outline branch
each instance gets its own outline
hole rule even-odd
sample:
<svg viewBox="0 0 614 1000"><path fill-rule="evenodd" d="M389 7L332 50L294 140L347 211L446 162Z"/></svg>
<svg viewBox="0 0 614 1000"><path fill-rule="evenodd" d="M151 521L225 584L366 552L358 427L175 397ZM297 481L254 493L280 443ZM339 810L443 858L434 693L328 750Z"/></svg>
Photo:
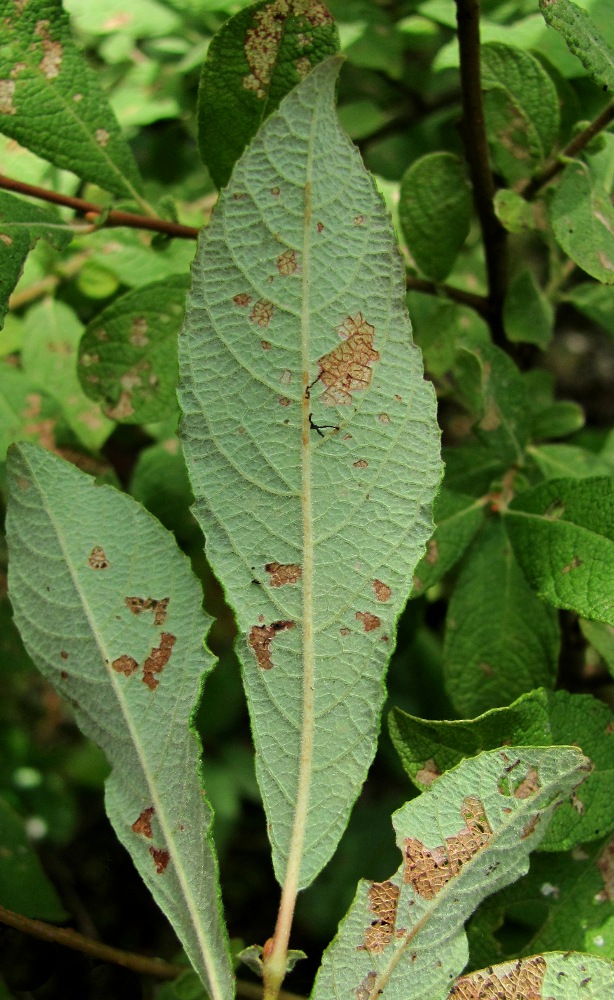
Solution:
<svg viewBox="0 0 614 1000"><path fill-rule="evenodd" d="M507 284L507 233L495 214L494 205L495 185L489 162L481 89L479 20L480 16L480 0L456 0L463 116L462 121L462 131L466 157L471 176L474 201L481 228L484 247L489 292L490 322L494 343L505 349L502 313Z"/></svg>
<svg viewBox="0 0 614 1000"><path fill-rule="evenodd" d="M581 150L585 148L592 139L609 125L614 119L614 100L581 132L564 148L558 156L547 164L538 174L524 182L517 190L520 195L529 202L539 190L562 171L566 165L566 160L575 158Z"/></svg>
<svg viewBox="0 0 614 1000"><path fill-rule="evenodd" d="M406 287L408 291L418 291L436 296L442 295L451 300L472 308L488 322L491 313L489 300L484 296L466 291L446 284L440 284L414 276L406 275Z"/></svg>
<svg viewBox="0 0 614 1000"><path fill-rule="evenodd" d="M62 194L16 180L0 173L0 188L13 191L66 207L71 208L93 221L100 218L102 227L120 226L163 233L176 238L195 239L198 235L199 229L156 217L151 218L135 213L113 210L106 211L103 207L79 198Z"/></svg>

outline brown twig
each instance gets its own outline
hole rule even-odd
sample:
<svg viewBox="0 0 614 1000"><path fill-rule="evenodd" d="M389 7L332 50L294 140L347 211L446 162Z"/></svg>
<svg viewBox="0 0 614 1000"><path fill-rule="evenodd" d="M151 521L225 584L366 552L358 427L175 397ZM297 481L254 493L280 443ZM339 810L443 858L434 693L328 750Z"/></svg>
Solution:
<svg viewBox="0 0 614 1000"><path fill-rule="evenodd" d="M474 200L482 232L488 282L490 323L494 342L505 349L507 347L504 335L502 313L507 284L507 233L495 214L494 205L495 185L489 161L481 87L480 60L480 37L479 30L480 8L479 0L456 0L460 64L461 90L463 115L462 120L462 131L466 157L472 182Z"/></svg>
<svg viewBox="0 0 614 1000"><path fill-rule="evenodd" d="M529 202L539 190L562 171L566 165L566 160L574 158L598 134L606 128L614 119L614 100L581 132L551 161L537 174L518 187L518 193Z"/></svg>
<svg viewBox="0 0 614 1000"><path fill-rule="evenodd" d="M490 304L488 299L484 296L466 291L446 284L440 284L410 275L406 275L406 287L408 291L417 291L436 296L443 296L473 309L488 322L490 315Z"/></svg>
<svg viewBox="0 0 614 1000"><path fill-rule="evenodd" d="M27 184L5 175L0 174L0 188L13 191L55 204L74 209L92 220L101 219L101 226L108 227L120 226L158 232L177 238L194 239L198 236L199 229L156 217L148 217L140 214L115 210L106 211L103 207L77 197L65 195L33 185Z"/></svg>

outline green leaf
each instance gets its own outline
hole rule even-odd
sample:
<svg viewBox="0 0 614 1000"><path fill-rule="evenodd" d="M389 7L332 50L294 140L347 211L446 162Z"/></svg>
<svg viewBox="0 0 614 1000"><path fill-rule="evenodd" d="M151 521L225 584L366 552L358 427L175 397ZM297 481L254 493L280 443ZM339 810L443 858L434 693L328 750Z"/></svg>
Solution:
<svg viewBox="0 0 614 1000"><path fill-rule="evenodd" d="M602 35L586 11L570 0L539 0L540 9L548 25L560 33L570 50L582 63L593 80L605 90L614 91L614 51Z"/></svg>
<svg viewBox="0 0 614 1000"><path fill-rule="evenodd" d="M48 447L57 447L55 433L60 415L59 405L44 393L37 391L33 383L22 370L16 368L3 359L0 363L0 460L4 460L8 447L13 441L21 439L39 440Z"/></svg>
<svg viewBox="0 0 614 1000"><path fill-rule="evenodd" d="M559 108L556 86L539 61L529 53L518 48L499 43L489 43L481 47L481 83L484 94L484 112L488 137L495 167L511 185L530 175L544 162L556 141L559 125Z"/></svg>
<svg viewBox="0 0 614 1000"><path fill-rule="evenodd" d="M515 191L505 188L496 191L494 201L494 209L499 220L508 232L517 233L531 231L537 228L535 206L526 200Z"/></svg>
<svg viewBox="0 0 614 1000"><path fill-rule="evenodd" d="M520 960L515 960L465 975L458 979L448 996L447 1000L471 1000L478 997L516 997L531 998L546 997L551 1000L601 1000L614 990L614 963L586 954L570 952L551 952L543 955L536 955Z"/></svg>
<svg viewBox="0 0 614 1000"><path fill-rule="evenodd" d="M610 672L614 677L614 627L602 622L591 622L580 618L580 627L584 636L590 644L599 654L607 665Z"/></svg>
<svg viewBox="0 0 614 1000"><path fill-rule="evenodd" d="M34 3L15 3L11 0L0 0L0 16L3 26L4 44L0 51L0 130L36 153L60 167L66 168L116 194L139 199L141 182L133 156L120 130L96 75L90 68L73 41L68 16L62 11L61 0L38 0Z"/></svg>
<svg viewBox="0 0 614 1000"><path fill-rule="evenodd" d="M123 423L139 423L162 420L176 411L177 362L177 337L181 327L188 277L183 275L155 282L127 293L114 301L89 323L80 344L78 372L82 387L89 397L101 401L106 416Z"/></svg>
<svg viewBox="0 0 614 1000"><path fill-rule="evenodd" d="M99 406L86 397L79 384L76 371L77 351L83 328L74 311L62 302L48 298L28 310L24 324L24 344L22 352L22 367L35 388L43 390L58 403L67 423L87 449L98 451L113 429L113 423L104 417Z"/></svg>
<svg viewBox="0 0 614 1000"><path fill-rule="evenodd" d="M17 445L9 457L8 535L10 556L9 591L25 646L39 668L73 706L79 726L103 748L113 768L106 789L106 809L117 834L155 898L172 923L190 959L216 1000L233 996L227 944L221 922L216 865L211 838L211 813L202 791L199 772L200 743L190 722L200 691L203 672L211 669L212 659L203 649L202 638L210 622L201 610L201 589L170 535L130 497L95 482L59 458L31 444Z"/></svg>
<svg viewBox="0 0 614 1000"><path fill-rule="evenodd" d="M278 106L282 98L321 60L336 53L339 47L337 29L326 7L318 0L262 0L231 17L213 38L202 70L198 109L200 154L218 188L228 183L234 165L263 122Z"/></svg>
<svg viewBox="0 0 614 1000"><path fill-rule="evenodd" d="M554 313L553 307L539 287L531 271L527 267L517 273L510 283L504 303L503 318L506 337L510 341L534 344L543 350L548 346L553 336Z"/></svg>
<svg viewBox="0 0 614 1000"><path fill-rule="evenodd" d="M449 153L431 153L414 161L406 171L401 181L399 208L399 217L409 251L418 266L427 276L436 281L442 281L447 277L468 234L473 210L473 201L465 164L460 158Z"/></svg>
<svg viewBox="0 0 614 1000"><path fill-rule="evenodd" d="M509 702L523 693L541 685L551 687L555 682L560 640L556 612L535 597L518 566L499 518L488 521L465 559L448 607L444 645L444 670L447 690L459 714L470 716Z"/></svg>
<svg viewBox="0 0 614 1000"><path fill-rule="evenodd" d="M326 951L312 994L313 1000L331 1000L381 996L386 1000L431 1000L442 995L466 964L468 947L463 923L485 897L520 877L528 868L528 856L542 838L554 809L578 784L587 760L570 748L544 749L509 748L488 753L463 763L437 781L430 790L402 807L392 818L403 863L391 879L380 883L361 881L355 900L340 926L338 936Z"/></svg>
<svg viewBox="0 0 614 1000"><path fill-rule="evenodd" d="M614 478L553 479L516 497L505 512L505 525L517 558L530 585L537 594L555 607L572 610L589 619L614 623Z"/></svg>
<svg viewBox="0 0 614 1000"><path fill-rule="evenodd" d="M536 464L544 478L549 479L572 478L590 478L614 475L614 464L601 456L585 448L576 445L562 444L542 444L537 446L532 446L528 449L528 453Z"/></svg>
<svg viewBox="0 0 614 1000"><path fill-rule="evenodd" d="M418 596L443 578L448 571L457 563L472 540L484 518L484 502L442 488L436 499L433 512L436 529L433 536L427 544L427 552L416 568L414 576L414 587L413 596Z"/></svg>
<svg viewBox="0 0 614 1000"><path fill-rule="evenodd" d="M412 572L432 531L430 509L440 474L434 393L423 380L419 352L413 347L404 302L404 274L389 216L354 147L338 128L333 105L338 58L321 63L272 115L237 165L209 226L201 233L179 352L183 444L196 503L194 511L206 534L208 557L236 613L241 636L239 648L257 752L259 781L268 817L276 874L283 880L290 853L293 866L299 862L298 838L305 837L299 884L307 886L332 855L373 755L383 694L382 675L394 641L395 623L410 588Z"/></svg>
<svg viewBox="0 0 614 1000"><path fill-rule="evenodd" d="M23 821L6 800L0 796L0 905L28 917L50 921L63 922L67 916L54 887L47 877L36 853L27 836Z"/></svg>
<svg viewBox="0 0 614 1000"><path fill-rule="evenodd" d="M549 213L554 235L559 245L576 264L589 274L605 284L614 284L614 213L609 192L592 173L588 165L580 161L575 161L566 167L549 207Z"/></svg>
<svg viewBox="0 0 614 1000"><path fill-rule="evenodd" d="M522 696L509 706L491 710L476 718L457 721L434 721L418 719L395 708L390 717L390 734L402 763L412 782L421 789L429 788L439 775L457 765L463 758L510 744L544 746L577 744L593 763L593 772L572 800L561 805L542 843L542 848L551 851L567 850L577 843L592 841L611 831L614 824L614 772L612 750L614 739L614 717L608 707L591 696L570 694L564 691L549 692L540 688Z"/></svg>
<svg viewBox="0 0 614 1000"><path fill-rule="evenodd" d="M577 403L570 401L563 400L554 402L545 407L538 409L533 419L531 430L532 439L548 439L565 437L581 429L585 423L585 416L582 407ZM575 449L585 453L585 449Z"/></svg>
<svg viewBox="0 0 614 1000"><path fill-rule="evenodd" d="M573 287L565 296L565 300L570 302L582 313L605 330L614 338L614 296L609 288L592 282L584 282Z"/></svg>
<svg viewBox="0 0 614 1000"><path fill-rule="evenodd" d="M57 212L51 209L44 209L0 190L0 330L8 309L8 300L20 277L26 257L39 238L44 238L59 249L69 244L73 236Z"/></svg>

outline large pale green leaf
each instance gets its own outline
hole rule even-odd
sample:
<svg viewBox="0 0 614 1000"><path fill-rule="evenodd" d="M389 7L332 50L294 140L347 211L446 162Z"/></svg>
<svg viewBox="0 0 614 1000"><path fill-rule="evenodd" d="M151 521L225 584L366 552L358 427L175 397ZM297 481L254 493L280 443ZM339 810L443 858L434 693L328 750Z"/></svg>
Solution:
<svg viewBox="0 0 614 1000"><path fill-rule="evenodd" d="M340 61L336 58L320 64L270 117L240 161L199 244L179 352L184 447L196 502L194 510L206 534L208 556L238 617L241 656L257 752L259 778L269 822L276 874L283 880L290 852L295 865L303 852L299 883L306 886L332 854L373 755L383 692L383 672L394 641L395 623L410 588L412 571L432 530L430 508L440 473L434 394L423 380L419 353L412 345L404 301L403 269L389 218L356 150L341 132L333 110L334 88Z"/></svg>
<svg viewBox="0 0 614 1000"><path fill-rule="evenodd" d="M188 955L215 1000L232 997L232 979L219 905L216 864L211 838L211 814L199 780L200 744L190 722L197 701L204 672L211 668L212 660L202 647L209 621L201 610L201 589L170 535L131 498L95 481L55 456L29 443L16 447L9 457L10 497L8 523L10 561L9 590L24 643L39 668L73 706L79 726L103 748L113 768L106 790L106 806L113 826L161 908L170 919Z"/></svg>
<svg viewBox="0 0 614 1000"><path fill-rule="evenodd" d="M594 81L610 92L614 91L614 51L586 11L570 0L539 0L540 9L548 25L554 28L562 36L571 52L581 61Z"/></svg>
<svg viewBox="0 0 614 1000"><path fill-rule="evenodd" d="M381 996L385 1000L432 1000L446 997L451 980L461 972L467 960L467 942L463 923L483 899L527 872L529 854L541 841L554 810L584 777L588 761L573 748L540 749L508 748L479 755L444 775L426 793L404 805L393 817L397 843L404 861L390 880L378 883L361 881L354 901L324 959L314 987L313 1000L368 1000Z"/></svg>
<svg viewBox="0 0 614 1000"><path fill-rule="evenodd" d="M61 0L19 0L0 0L0 21L3 27L3 44L0 50L0 130L41 156L116 194L137 198L141 183L135 161L95 75L73 41L68 17L62 10Z"/></svg>
<svg viewBox="0 0 614 1000"><path fill-rule="evenodd" d="M459 978L448 995L448 1000L486 1000L490 998L522 998L526 1000L537 1000L541 997L556 1000L603 1000L614 992L614 963L590 955L577 952L550 952L504 963L470 973Z"/></svg>

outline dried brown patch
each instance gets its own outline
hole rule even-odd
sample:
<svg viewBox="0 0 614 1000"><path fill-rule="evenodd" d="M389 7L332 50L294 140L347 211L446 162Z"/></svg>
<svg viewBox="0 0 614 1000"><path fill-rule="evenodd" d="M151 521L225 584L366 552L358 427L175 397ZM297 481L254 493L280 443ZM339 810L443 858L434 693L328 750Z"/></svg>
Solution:
<svg viewBox="0 0 614 1000"><path fill-rule="evenodd" d="M176 636L166 632L162 632L160 636L160 643L158 647L153 647L149 655L143 665L143 675L142 680L148 687L152 691L158 687L160 681L153 675L161 673L168 662L170 658L173 647L176 641Z"/></svg>
<svg viewBox="0 0 614 1000"><path fill-rule="evenodd" d="M280 188L278 186L271 188L270 192L274 197L278 197L280 194Z"/></svg>
<svg viewBox="0 0 614 1000"><path fill-rule="evenodd" d="M495 969L482 970L468 974L457 979L449 994L449 1000L543 1000L543 982L547 966L543 956L539 955L525 959L521 959L514 963L508 963Z"/></svg>
<svg viewBox="0 0 614 1000"><path fill-rule="evenodd" d="M148 329L148 323L146 318L141 316L142 317L135 317L132 322L131 327L130 341L133 346L140 347L144 347L149 343L149 339L147 335Z"/></svg>
<svg viewBox="0 0 614 1000"><path fill-rule="evenodd" d="M151 823L155 810L153 806L151 806L143 810L137 819L132 825L131 828L136 834L141 835L149 839L153 837Z"/></svg>
<svg viewBox="0 0 614 1000"><path fill-rule="evenodd" d="M387 413L383 412L377 415L377 420L383 424L390 424L390 417Z"/></svg>
<svg viewBox="0 0 614 1000"><path fill-rule="evenodd" d="M69 655L67 651L63 650L60 651L60 656L63 660L67 660L69 657Z"/></svg>
<svg viewBox="0 0 614 1000"><path fill-rule="evenodd" d="M376 971L369 971L355 991L356 1000L369 1000L376 982L377 976Z"/></svg>
<svg viewBox="0 0 614 1000"><path fill-rule="evenodd" d="M60 675L62 680L67 680L69 676L68 672L64 670L62 670Z"/></svg>
<svg viewBox="0 0 614 1000"><path fill-rule="evenodd" d="M243 88L254 92L261 101L265 99L278 56L287 18L290 16L306 18L312 26L324 25L332 22L331 16L320 0L275 0L254 14L254 26L247 31L244 49L250 72L243 78ZM302 59L297 62L297 71L303 76L311 67L309 60L305 59L306 68Z"/></svg>
<svg viewBox="0 0 614 1000"><path fill-rule="evenodd" d="M252 322L262 328L268 327L274 311L274 307L272 303L266 300L257 300L253 307L249 317Z"/></svg>
<svg viewBox="0 0 614 1000"><path fill-rule="evenodd" d="M316 227L318 234L321 234L324 229L325 228L323 223L322 222L318 222L316 226Z"/></svg>
<svg viewBox="0 0 614 1000"><path fill-rule="evenodd" d="M341 627L339 630L340 635L344 636L344 637L350 634L351 630L347 627Z"/></svg>
<svg viewBox="0 0 614 1000"><path fill-rule="evenodd" d="M363 225L367 218L363 215L358 215L354 218L353 222L354 226L359 226Z"/></svg>
<svg viewBox="0 0 614 1000"><path fill-rule="evenodd" d="M288 249L278 256L276 263L277 269L282 276L289 276L295 273L298 269L297 251L293 249Z"/></svg>
<svg viewBox="0 0 614 1000"><path fill-rule="evenodd" d="M290 584L295 584L301 579L302 573L302 569L300 565L296 564L283 564L275 561L265 564L265 570L270 576L270 585L273 587L279 587Z"/></svg>
<svg viewBox="0 0 614 1000"><path fill-rule="evenodd" d="M5 80L0 80L0 113L10 115L16 114L17 110L14 104L14 96L16 84L13 80Z"/></svg>
<svg viewBox="0 0 614 1000"><path fill-rule="evenodd" d="M88 564L92 569L99 570L103 570L109 568L110 564L101 546L95 546L92 550L88 558Z"/></svg>
<svg viewBox="0 0 614 1000"><path fill-rule="evenodd" d="M138 668L138 662L132 657L126 654L124 654L114 660L111 665L114 670L119 673L123 673L126 677L132 675Z"/></svg>
<svg viewBox="0 0 614 1000"><path fill-rule="evenodd" d="M272 661L270 645L272 641L279 632L296 627L294 621L278 621L267 625L253 625L250 631L248 641L256 657L259 667L266 670L271 669L274 665Z"/></svg>
<svg viewBox="0 0 614 1000"><path fill-rule="evenodd" d="M233 296L233 302L238 306L242 307L246 307L252 302L251 297L246 293L241 293Z"/></svg>
<svg viewBox="0 0 614 1000"><path fill-rule="evenodd" d="M34 33L41 38L44 55L39 64L39 68L43 74L48 79L53 79L58 76L61 68L63 53L62 45L56 41L52 41L49 35L49 20L44 19L37 22Z"/></svg>
<svg viewBox="0 0 614 1000"><path fill-rule="evenodd" d="M427 544L427 549L425 557L426 561L431 565L436 565L439 557L437 540L431 539Z"/></svg>
<svg viewBox="0 0 614 1000"><path fill-rule="evenodd" d="M579 815L584 815L585 811L585 806L581 799L573 792L570 797L570 802L572 806Z"/></svg>
<svg viewBox="0 0 614 1000"><path fill-rule="evenodd" d="M114 420L119 420L124 419L130 416L134 413L134 409L131 398L131 392L125 388L120 394L118 401L114 406L107 407L104 412L110 418Z"/></svg>
<svg viewBox="0 0 614 1000"><path fill-rule="evenodd" d="M373 631L381 626L381 619L377 616L368 612L356 612L355 616L358 621L362 622L363 626L365 632Z"/></svg>
<svg viewBox="0 0 614 1000"><path fill-rule="evenodd" d="M380 883L372 882L368 891L369 909L376 917L365 929L362 948L375 953L381 953L393 938L400 890L391 880Z"/></svg>
<svg viewBox="0 0 614 1000"><path fill-rule="evenodd" d="M369 365L379 359L379 354L373 347L375 329L359 312L353 317L348 316L336 330L344 341L327 354L318 359L320 370L319 378L327 388L321 397L321 402L327 405L344 405L352 403L352 392L366 389L370 385L373 373Z"/></svg>
<svg viewBox="0 0 614 1000"><path fill-rule="evenodd" d="M561 571L563 574L567 574L573 570L578 568L583 565L583 560L576 556L572 560L568 565L564 567Z"/></svg>
<svg viewBox="0 0 614 1000"><path fill-rule="evenodd" d="M154 625L159 626L163 625L166 621L170 599L168 597L158 600L152 598L126 597L125 603L131 613L137 616L146 611L151 611L154 615Z"/></svg>
<svg viewBox="0 0 614 1000"><path fill-rule="evenodd" d="M264 340L260 340L260 345L263 350L270 350L272 346L271 342Z"/></svg>
<svg viewBox="0 0 614 1000"><path fill-rule="evenodd" d="M372 584L375 595L377 601L384 603L388 601L392 595L392 591L390 587L379 579L373 579Z"/></svg>
<svg viewBox="0 0 614 1000"><path fill-rule="evenodd" d="M368 466L368 461L363 459L360 459L353 463L353 467L361 469L369 467Z"/></svg>
<svg viewBox="0 0 614 1000"><path fill-rule="evenodd" d="M153 846L149 848L149 852L153 859L156 866L156 870L157 874L163 874L167 867L170 859L169 851L162 849L157 849Z"/></svg>
<svg viewBox="0 0 614 1000"><path fill-rule="evenodd" d="M278 404L284 407L287 407L291 405L291 401L288 397L284 396L280 396L279 398L278 396Z"/></svg>
<svg viewBox="0 0 614 1000"><path fill-rule="evenodd" d="M415 779L419 784L430 786L442 773L438 767L434 759L430 758L424 763L423 767L416 772Z"/></svg>
<svg viewBox="0 0 614 1000"><path fill-rule="evenodd" d="M539 773L535 768L530 768L526 775L515 788L513 794L515 798L522 800L527 799L534 795L540 788Z"/></svg>
<svg viewBox="0 0 614 1000"><path fill-rule="evenodd" d="M404 838L404 882L412 885L418 895L426 899L433 899L450 879L459 874L463 866L480 850L487 844L493 833L480 798L468 795L463 801L460 814L465 821L465 825L456 835L446 838L444 845L429 849L418 838Z"/></svg>
<svg viewBox="0 0 614 1000"><path fill-rule="evenodd" d="M538 824L541 820L541 816L537 813L523 828L521 832L521 841L533 834Z"/></svg>

